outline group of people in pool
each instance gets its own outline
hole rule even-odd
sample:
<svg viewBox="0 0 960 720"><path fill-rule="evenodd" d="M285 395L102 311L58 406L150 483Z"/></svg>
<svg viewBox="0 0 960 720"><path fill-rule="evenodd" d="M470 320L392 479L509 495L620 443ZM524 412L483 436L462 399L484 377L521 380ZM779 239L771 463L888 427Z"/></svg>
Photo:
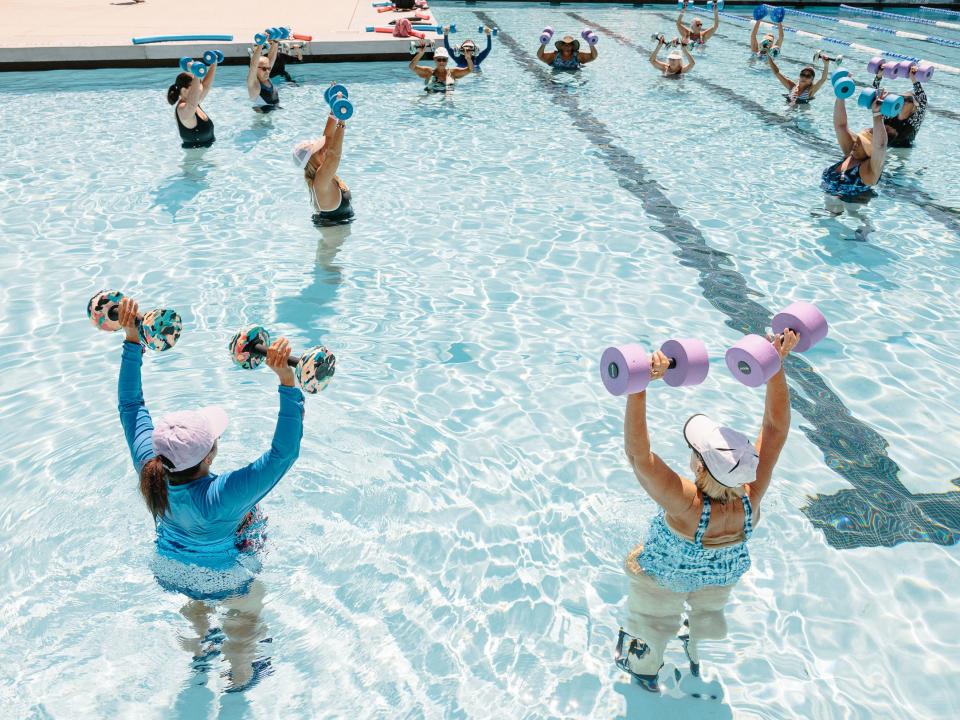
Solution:
<svg viewBox="0 0 960 720"><path fill-rule="evenodd" d="M695 414L684 426L684 437L691 450L691 480L684 479L651 450L646 417L646 391L629 395L625 418L625 452L639 482L661 508L643 544L630 553L625 562L631 585L626 626L617 642L617 664L648 690L655 691L667 641L676 635L682 612L689 607L681 637L693 674L699 674L699 642L726 636L723 608L734 585L750 565L746 543L760 518L760 506L790 427L789 392L782 368L767 385L762 429L754 443L743 434ZM268 350L266 362L279 378L280 409L271 449L249 466L220 475L211 472L219 438L227 426L226 415L218 409L171 413L154 424L143 400L140 375L142 349L137 335L137 304L129 297L121 302L118 321L126 331L119 378L120 417L144 498L157 526L157 550L178 560L229 573L237 581L224 591L198 592L157 575L162 586L186 593L191 599L183 610L202 639L209 628L210 602L225 602L237 618L250 619L238 632L250 634L262 600L262 588L256 587L254 566L243 560L260 546L255 534L262 521L257 505L296 461L303 430L303 397L287 362L291 348L281 337ZM849 128L843 99L834 106L834 128L845 157L822 173L826 192L844 201L858 199L880 180L887 145L909 147L923 119L927 96L911 72L914 90L898 117L885 119L874 102L872 128L856 133ZM331 112L319 139L300 142L293 149L293 161L302 172L318 226L344 225L354 219L350 190L338 175L346 123ZM212 64L203 79L182 72L168 91L184 148L207 147L214 142L213 123L200 106L215 80L217 65ZM456 79L478 69L491 50L491 30L485 27L486 47L481 53L471 39L452 49L445 31L444 46L434 52L434 68L419 65L427 47L421 47L409 64L430 91L448 91ZM818 81L813 66L804 66L796 82L782 75L769 50L782 48L784 30L758 38L759 22L750 37L752 55L764 59L787 90L791 105L812 101L827 77L828 57ZM715 7L713 27L705 29L698 18L686 26L682 10L677 20L679 38L665 63L656 58L666 41L661 35L650 61L667 76L681 76L695 66L690 47L703 48L720 26ZM279 92L272 82L281 46L273 40L267 48L253 47L246 86L255 110L265 112L279 106ZM576 70L597 58L596 45L581 53L579 41L565 35L549 53L543 41L536 56L554 69ZM234 687L241 689L256 679L257 666L245 660L233 664ZM795 346L799 336L790 331L769 340L783 361ZM669 362L660 352L651 361L650 380L663 379ZM879 89L882 73L878 73L873 84Z"/></svg>

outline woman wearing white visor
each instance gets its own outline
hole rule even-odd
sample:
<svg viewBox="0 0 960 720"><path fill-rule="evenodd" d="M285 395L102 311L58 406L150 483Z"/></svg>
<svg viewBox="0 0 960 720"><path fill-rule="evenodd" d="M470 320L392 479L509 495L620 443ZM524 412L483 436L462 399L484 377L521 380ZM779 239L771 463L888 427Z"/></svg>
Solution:
<svg viewBox="0 0 960 720"><path fill-rule="evenodd" d="M322 136L318 139L302 141L293 148L292 157L295 164L301 170L311 198L313 210L312 221L318 227L327 227L351 223L354 218L354 211L351 204L352 196L348 187L337 174L341 159L346 123L338 118L331 112L328 116Z"/></svg>
<svg viewBox="0 0 960 720"><path fill-rule="evenodd" d="M678 39L668 43L663 35L657 37L657 44L650 56L650 62L656 68L662 71L664 77L678 77L690 71L695 65L695 61L688 49L686 42ZM662 47L667 44L672 44L674 47L668 55L666 62L659 60L658 55Z"/></svg>
<svg viewBox="0 0 960 720"><path fill-rule="evenodd" d="M625 565L630 582L626 631L621 629L617 647L617 665L632 676L647 690L658 692L657 680L667 642L677 634L686 604L688 608L688 634L681 635L693 675L699 675L699 641L726 638L725 605L735 584L751 565L746 543L759 519L759 507L788 434L790 422L789 393L783 368L767 383L763 424L755 445L740 432L724 427L699 414L688 419L683 434L691 450L690 468L695 480L684 479L670 468L650 448L646 416L646 392L628 395L625 419L625 449L638 481L662 510L652 522L645 541L628 554ZM790 330L770 340L783 361L798 342L800 336ZM670 360L658 351L651 361L651 380L662 379Z"/></svg>

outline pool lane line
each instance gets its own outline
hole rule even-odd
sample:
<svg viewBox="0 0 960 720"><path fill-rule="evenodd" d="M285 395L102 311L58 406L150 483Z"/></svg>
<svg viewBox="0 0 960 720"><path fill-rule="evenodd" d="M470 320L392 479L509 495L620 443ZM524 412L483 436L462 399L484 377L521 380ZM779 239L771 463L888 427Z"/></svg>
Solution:
<svg viewBox="0 0 960 720"><path fill-rule="evenodd" d="M945 16L956 17L960 17L960 12L952 10L931 7L925 6L920 6L920 10L926 12L945 15Z"/></svg>
<svg viewBox="0 0 960 720"><path fill-rule="evenodd" d="M943 46L960 48L960 41L932 36L928 36L878 25L853 21L797 10L790 8L784 8L786 14L801 17L810 18L823 22L835 24L887 34L914 40L931 43ZM771 10L774 5L763 5Z"/></svg>
<svg viewBox="0 0 960 720"><path fill-rule="evenodd" d="M783 30L804 37L812 38L861 51L868 54L881 55L914 62L919 62L923 60L918 57L872 47L839 38L835 38L786 26L783 26ZM960 75L960 68L942 63L931 61L927 61L936 68L946 73ZM723 17L752 25L756 22L731 13L721 12L718 14ZM696 7L690 7L692 11L705 14L709 14L707 10ZM768 25L772 28L777 27L774 23L763 21L762 24Z"/></svg>
<svg viewBox="0 0 960 720"><path fill-rule="evenodd" d="M707 87L713 92L737 104L744 110L753 114L763 121L779 125L792 137L805 141L805 144L821 148L834 159L839 150L834 141L826 140L815 133L799 127L789 118L781 114L770 110L761 104L726 87L713 82L699 74L689 73L684 76L684 82L689 80ZM930 218L956 233L960 234L960 209L941 204L924 190L895 182L891 179L892 171L888 169L886 179L882 178L880 187L896 188L893 196L907 201L924 211ZM602 34L637 52L647 60L652 50L645 48L619 33L577 13L567 12L568 16L594 28Z"/></svg>
<svg viewBox="0 0 960 720"><path fill-rule="evenodd" d="M942 116L960 123L960 113L949 109L941 108L928 104L926 112L931 115ZM789 57L783 54L776 60L781 66L785 62L797 67L811 66L813 62L806 62ZM735 43L739 42L736 39L717 30L714 36ZM662 13L652 13L671 24L676 19ZM854 79L855 84L861 88L869 88L873 86L867 83L861 82Z"/></svg>
<svg viewBox="0 0 960 720"><path fill-rule="evenodd" d="M813 525L823 532L829 544L840 549L867 546L889 546L908 541L953 545L960 541L960 492L914 496L898 479L899 467L886 453L887 441L870 426L856 418L806 360L792 353L784 363L789 379L805 393L791 392L791 404L811 425L800 429L823 453L827 466L853 486L830 496L816 495L801 509ZM616 142L615 136L602 121L580 106L577 95L566 86L550 81L549 71L484 11L473 11L483 25L500 28L498 39L516 63L539 79L549 98L572 119L573 126L585 136L608 168L618 177L618 185L638 199L646 214L661 225L652 224L651 230L675 245L680 265L698 270L698 282L707 301L728 318L725 324L740 332L764 334L773 313L750 297L762 294L748 287L745 277L736 271L731 255L710 246L698 228L682 216L644 166ZM899 518L905 518L918 527L901 528Z"/></svg>
<svg viewBox="0 0 960 720"><path fill-rule="evenodd" d="M926 19L857 7L841 4L839 8L851 13L891 19L908 23L921 24L938 27L951 29L960 30L960 24L950 22Z"/></svg>

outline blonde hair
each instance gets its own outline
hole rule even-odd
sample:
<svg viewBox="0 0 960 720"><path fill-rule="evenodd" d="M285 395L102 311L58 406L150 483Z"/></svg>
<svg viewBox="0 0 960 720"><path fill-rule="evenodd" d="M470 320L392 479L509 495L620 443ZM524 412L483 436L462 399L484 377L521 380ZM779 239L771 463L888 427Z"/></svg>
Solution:
<svg viewBox="0 0 960 720"><path fill-rule="evenodd" d="M745 494L745 490L743 485L732 487L725 486L717 481L703 464L701 464L702 470L696 474L695 484L703 493L711 498L711 500L723 503L733 500L741 499Z"/></svg>

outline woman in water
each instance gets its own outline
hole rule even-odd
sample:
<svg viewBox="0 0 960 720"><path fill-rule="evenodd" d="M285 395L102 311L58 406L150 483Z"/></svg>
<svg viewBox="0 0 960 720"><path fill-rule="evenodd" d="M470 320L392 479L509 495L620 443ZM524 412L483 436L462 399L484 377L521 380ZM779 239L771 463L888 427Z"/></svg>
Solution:
<svg viewBox="0 0 960 720"><path fill-rule="evenodd" d="M714 1L713 8L714 15L712 28L704 31L702 22L699 18L695 18L688 28L683 22L683 17L688 4L685 0L676 21L677 30L680 34L680 39L687 42L693 47L698 46L703 47L708 39L719 29L719 13L717 3Z"/></svg>
<svg viewBox="0 0 960 720"><path fill-rule="evenodd" d="M884 118L884 123L888 136L889 147L904 148L912 147L916 135L923 121L927 104L927 97L921 83L916 80L917 65L911 68L909 77L913 85L913 93L904 95L904 106L896 117ZM876 75L872 86L879 91L883 76L882 68Z"/></svg>
<svg viewBox="0 0 960 720"><path fill-rule="evenodd" d="M269 52L265 57L262 53L262 48L259 43L255 43L251 51L251 56L247 79L248 96L254 103L253 107L255 111L264 113L269 112L279 107L279 94L277 89L270 79L272 70L279 51L279 42L272 38L269 42Z"/></svg>
<svg viewBox="0 0 960 720"><path fill-rule="evenodd" d="M834 129L841 149L845 155L843 159L824 170L822 174L821 187L827 194L826 203L828 210L836 214L842 213L846 207L845 203L866 202L873 194L872 187L878 183L881 177L887 149L887 134L880 105L885 94L880 91L871 107L873 114L873 127L855 134L848 127L845 100L836 98L834 113Z"/></svg>
<svg viewBox="0 0 960 720"><path fill-rule="evenodd" d="M270 450L249 465L218 475L210 472L218 450L218 440L228 424L227 414L218 406L170 413L154 423L143 399L141 380L142 350L138 334L138 305L132 298L124 297L118 307L118 319L125 332L118 386L120 420L139 480L140 491L155 522L157 555L153 568L158 583L167 590L184 593L191 599L181 612L190 620L200 637L185 644L199 657L202 642L212 640L208 633L212 602L222 602L230 611L223 622L223 651L231 666L232 690L241 690L256 679L264 666L251 661L255 650L263 590L254 577L259 568L257 553L263 542L262 528L265 521L256 505L270 492L298 458L303 430L304 399L287 362L291 349L285 338L276 339L268 350L266 363L279 377L280 408Z"/></svg>
<svg viewBox="0 0 960 720"><path fill-rule="evenodd" d="M434 68L417 64L426 52L427 46L422 40L417 54L410 60L409 67L419 76L425 80L425 91L443 93L452 91L456 80L461 78L473 72L473 65L472 52L464 49L465 68L450 69L448 66L450 57L449 52L443 47L434 50Z"/></svg>
<svg viewBox="0 0 960 720"><path fill-rule="evenodd" d="M656 68L662 71L664 77L678 77L690 71L695 65L695 61L688 49L686 43L677 40L673 41L674 49L667 55L667 63L657 59L658 53L667 42L662 34L657 39L657 44L650 57L651 64ZM683 56L680 50L675 46L679 43L682 50ZM685 55L687 63L682 62Z"/></svg>
<svg viewBox="0 0 960 720"><path fill-rule="evenodd" d="M764 417L755 445L744 435L697 414L686 421L683 436L691 449L690 466L694 481L682 478L651 450L646 418L646 391L628 395L624 424L625 448L628 459L641 486L662 509L652 522L646 540L627 555L625 566L630 582L626 631L621 629L617 645L617 665L650 691L657 693L665 646L678 632L685 603L689 606L687 634L682 636L692 675L699 675L699 642L724 639L727 631L723 610L733 588L751 564L746 544L760 516L760 506L790 428L789 392L783 368L767 383ZM783 362L797 343L800 336L789 330L770 340ZM659 351L652 357L650 380L663 379L670 360Z"/></svg>
<svg viewBox="0 0 960 720"><path fill-rule="evenodd" d="M449 27L444 27L444 47L448 53L452 56L458 68L467 68L467 54L471 54L474 70L479 72L481 64L491 51L492 47L492 33L491 28L485 26L483 30L486 36L486 48L478 54L475 42L471 39L467 39L462 42L460 46L460 53L456 54L449 43Z"/></svg>
<svg viewBox="0 0 960 720"><path fill-rule="evenodd" d="M351 203L351 194L347 186L336 174L340 163L346 122L337 119L331 112L327 119L322 137L317 140L303 141L293 148L293 157L295 164L304 172L304 178L311 196L314 213L312 218L315 225L322 227L334 226L352 222L354 218L354 213Z"/></svg>
<svg viewBox="0 0 960 720"><path fill-rule="evenodd" d="M814 82L815 72L813 66L806 66L801 69L799 79L795 82L783 75L772 57L768 53L767 60L774 75L789 92L787 98L789 105L806 104L813 99L827 78L830 60L827 56L823 58L824 64L822 73L819 79Z"/></svg>
<svg viewBox="0 0 960 720"><path fill-rule="evenodd" d="M587 54L579 52L580 42L568 35L555 42L556 52L546 52L545 47L550 38L542 36L545 41L541 43L536 56L546 64L561 70L577 70L584 64L591 62L597 58L598 54L596 45L590 45L590 50Z"/></svg>
<svg viewBox="0 0 960 720"><path fill-rule="evenodd" d="M202 80L187 72L181 72L177 77L174 84L169 87L167 95L168 103L175 106L175 116L183 148L209 148L215 140L213 122L200 106L212 86L216 73L217 63L208 66L207 72Z"/></svg>
<svg viewBox="0 0 960 720"><path fill-rule="evenodd" d="M757 58L762 58L768 55L771 50L776 48L775 55L778 55L783 43L784 35L782 22L777 23L778 34L776 40L772 34L766 33L758 43L757 37L760 26L760 21L755 21L751 33L750 38L752 57Z"/></svg>

